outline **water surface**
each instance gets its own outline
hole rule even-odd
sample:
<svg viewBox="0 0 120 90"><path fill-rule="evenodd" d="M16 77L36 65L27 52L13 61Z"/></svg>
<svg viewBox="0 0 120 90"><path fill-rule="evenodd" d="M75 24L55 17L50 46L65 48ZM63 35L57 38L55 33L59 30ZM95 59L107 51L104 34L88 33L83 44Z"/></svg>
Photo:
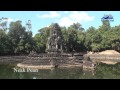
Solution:
<svg viewBox="0 0 120 90"><path fill-rule="evenodd" d="M16 64L0 64L0 79L119 79L120 77L120 64L112 65L101 64L98 66L97 67L95 71L83 71L82 68L67 68L59 69L43 70L45 69L41 70L38 70L38 72L14 72L14 69L12 69L16 67Z"/></svg>

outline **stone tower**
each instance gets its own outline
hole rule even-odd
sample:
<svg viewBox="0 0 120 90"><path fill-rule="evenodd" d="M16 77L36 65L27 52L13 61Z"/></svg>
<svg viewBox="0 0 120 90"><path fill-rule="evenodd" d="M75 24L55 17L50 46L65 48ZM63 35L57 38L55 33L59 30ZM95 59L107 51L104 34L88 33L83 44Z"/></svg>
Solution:
<svg viewBox="0 0 120 90"><path fill-rule="evenodd" d="M61 53L63 50L63 44L62 33L60 28L58 24L56 23L54 24L53 25L52 30L50 32L50 36L48 38L48 46L47 44L48 48L47 52L50 53Z"/></svg>

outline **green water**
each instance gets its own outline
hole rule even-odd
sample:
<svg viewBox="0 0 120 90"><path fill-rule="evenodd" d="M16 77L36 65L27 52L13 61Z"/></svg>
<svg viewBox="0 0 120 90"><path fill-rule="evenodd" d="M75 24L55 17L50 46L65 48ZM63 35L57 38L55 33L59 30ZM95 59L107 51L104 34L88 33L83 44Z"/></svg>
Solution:
<svg viewBox="0 0 120 90"><path fill-rule="evenodd" d="M97 67L95 71L94 72L92 71L83 71L82 68L71 68L67 69L69 68L60 69L44 70L38 70L38 72L14 72L14 69L13 68L17 65L15 64L0 64L0 79L119 79L120 77L120 64L112 65L101 64L98 66Z"/></svg>

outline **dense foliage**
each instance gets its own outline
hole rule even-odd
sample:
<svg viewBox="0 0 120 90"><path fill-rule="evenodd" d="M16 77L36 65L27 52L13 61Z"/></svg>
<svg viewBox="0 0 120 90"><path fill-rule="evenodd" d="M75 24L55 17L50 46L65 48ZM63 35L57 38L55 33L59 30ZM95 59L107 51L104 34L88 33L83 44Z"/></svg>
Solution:
<svg viewBox="0 0 120 90"><path fill-rule="evenodd" d="M90 51L97 52L105 50L113 49L119 51L120 53L120 24L119 26L111 27L109 21L103 21L101 26L98 28L97 29L92 26L90 27L86 30L82 27L80 23L74 23L68 27L61 27L62 34L63 34L65 50L68 52L73 52L71 51L79 52ZM17 21L15 22L11 22L8 30L0 29L0 55L11 54L28 54L32 51L35 51L39 53L44 52L46 51L47 47L47 39L49 36L50 31L52 28L53 23L48 27L46 27L39 29L37 34L33 37L31 31L27 31L25 27L23 26L22 26L21 22Z"/></svg>

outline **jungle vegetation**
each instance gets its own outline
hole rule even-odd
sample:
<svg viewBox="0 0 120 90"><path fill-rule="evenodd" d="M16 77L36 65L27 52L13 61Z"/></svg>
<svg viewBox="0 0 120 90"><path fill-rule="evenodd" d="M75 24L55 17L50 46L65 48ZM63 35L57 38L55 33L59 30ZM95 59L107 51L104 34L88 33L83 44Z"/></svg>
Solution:
<svg viewBox="0 0 120 90"><path fill-rule="evenodd" d="M120 25L112 27L111 28L110 23L107 19L106 21L102 21L102 25L97 28L96 28L93 26L87 28L89 29L85 30L80 23L74 23L68 27L60 27L61 29L64 40L64 45L66 45L65 51L70 52L74 51L77 52L83 52L88 51L99 52L105 50L115 50L119 52L120 52ZM32 31L27 31L25 27L18 21L14 21L16 22L11 22L8 29L5 29L1 28L0 31L0 55L17 54L28 54L32 51L35 51L39 53L44 52L45 52L47 47L46 48L47 39L49 36L50 31L52 28L53 23L48 27L40 28L35 36L32 35Z"/></svg>

